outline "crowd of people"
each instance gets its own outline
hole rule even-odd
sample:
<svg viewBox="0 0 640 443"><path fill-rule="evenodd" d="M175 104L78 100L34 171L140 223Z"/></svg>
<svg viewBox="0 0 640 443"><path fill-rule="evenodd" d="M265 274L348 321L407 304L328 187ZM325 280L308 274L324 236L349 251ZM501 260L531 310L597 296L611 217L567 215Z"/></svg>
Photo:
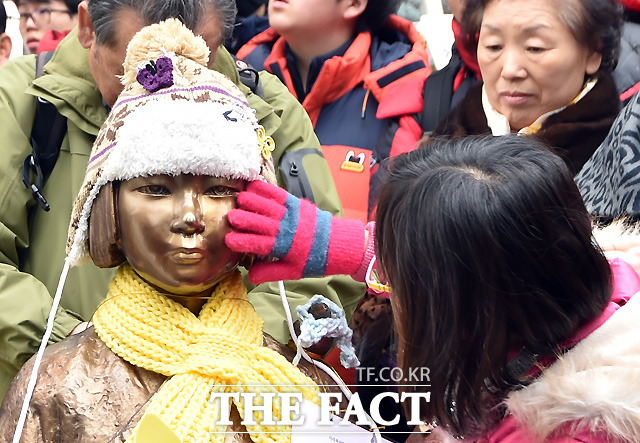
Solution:
<svg viewBox="0 0 640 443"><path fill-rule="evenodd" d="M283 383L316 404L318 388L333 385L309 362L297 366L289 314L319 293L350 322L361 367L396 368L406 374L429 367L430 378L407 385L355 379L327 349L308 348L333 364L368 408L377 393L430 394L419 406L421 426L406 423L414 405L378 401L381 414L402 419L382 431L389 441L595 442L640 441L640 341L637 337L640 246L636 225L640 212L640 51L640 3L635 0L448 0L455 40L449 65L433 73L426 41L410 20L397 16L400 0L38 0L16 0L26 55L7 61L0 69L0 223L0 441L140 441L154 419L179 442L224 441L225 431L257 441L290 441L290 427L239 423L249 417L242 402L229 398L229 427L212 423L221 408L208 401L213 392L283 392ZM0 27L0 65L10 56L12 42ZM7 21L0 7L0 26Z"/></svg>

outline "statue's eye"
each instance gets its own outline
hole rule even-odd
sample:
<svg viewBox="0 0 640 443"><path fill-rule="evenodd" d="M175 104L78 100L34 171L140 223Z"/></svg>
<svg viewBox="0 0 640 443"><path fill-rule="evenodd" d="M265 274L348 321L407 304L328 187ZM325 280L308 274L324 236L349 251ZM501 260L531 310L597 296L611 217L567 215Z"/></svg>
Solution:
<svg viewBox="0 0 640 443"><path fill-rule="evenodd" d="M212 197L224 197L235 196L238 194L238 190L233 187L221 185L218 185L210 187L205 194Z"/></svg>
<svg viewBox="0 0 640 443"><path fill-rule="evenodd" d="M165 186L159 185L147 185L142 187L138 188L138 192L148 195L169 195L171 194L169 190Z"/></svg>

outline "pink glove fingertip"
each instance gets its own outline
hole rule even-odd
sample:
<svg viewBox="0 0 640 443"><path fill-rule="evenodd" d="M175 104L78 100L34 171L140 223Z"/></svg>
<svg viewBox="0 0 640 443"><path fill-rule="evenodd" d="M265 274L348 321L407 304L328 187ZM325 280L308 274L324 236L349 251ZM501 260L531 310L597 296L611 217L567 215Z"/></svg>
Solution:
<svg viewBox="0 0 640 443"><path fill-rule="evenodd" d="M278 234L280 228L279 221L273 219L259 214L255 214L241 209L233 209L227 215L227 219L234 230L239 231L252 233L274 237Z"/></svg>
<svg viewBox="0 0 640 443"><path fill-rule="evenodd" d="M244 191L239 193L236 200L239 209L243 209L249 212L253 212L273 219L279 221L283 217L286 210L283 204L276 201L248 191Z"/></svg>
<svg viewBox="0 0 640 443"><path fill-rule="evenodd" d="M331 224L331 234L329 242L329 248L326 271L326 275L344 274L351 275L355 273L359 268L363 258L365 250L364 235L365 227L363 223L357 220L342 219L334 217Z"/></svg>
<svg viewBox="0 0 640 443"><path fill-rule="evenodd" d="M375 254L375 222L366 223L365 230L369 233L367 243L361 264L356 272L352 274L352 278L357 281L361 282L365 282L366 273L370 263L373 258Z"/></svg>
<svg viewBox="0 0 640 443"><path fill-rule="evenodd" d="M271 238L253 234L230 232L225 235L225 244L233 251L241 253L247 253L260 255L264 256L269 254L273 247L273 241Z"/></svg>
<svg viewBox="0 0 640 443"><path fill-rule="evenodd" d="M284 204L286 200L288 193L286 190L272 184L257 180L247 184L246 191L250 192L263 197L268 198L275 201L280 204Z"/></svg>

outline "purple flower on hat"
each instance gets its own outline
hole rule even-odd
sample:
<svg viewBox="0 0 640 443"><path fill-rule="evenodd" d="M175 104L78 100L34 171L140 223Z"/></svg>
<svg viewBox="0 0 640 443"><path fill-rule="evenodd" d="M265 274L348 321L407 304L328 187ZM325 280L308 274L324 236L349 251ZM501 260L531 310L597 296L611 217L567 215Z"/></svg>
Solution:
<svg viewBox="0 0 640 443"><path fill-rule="evenodd" d="M173 64L171 58L163 56L156 61L152 60L139 70L136 77L137 81L147 90L150 92L154 92L162 88L168 87L173 85Z"/></svg>

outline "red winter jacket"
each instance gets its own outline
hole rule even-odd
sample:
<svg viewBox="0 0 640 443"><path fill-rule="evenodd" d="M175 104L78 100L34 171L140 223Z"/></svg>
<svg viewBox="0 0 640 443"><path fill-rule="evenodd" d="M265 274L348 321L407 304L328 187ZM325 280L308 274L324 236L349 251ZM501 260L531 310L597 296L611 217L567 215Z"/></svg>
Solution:
<svg viewBox="0 0 640 443"><path fill-rule="evenodd" d="M58 45L70 32L70 30L66 31L60 31L48 30L43 36L40 41L36 52L39 54L43 52L52 51L56 49Z"/></svg>
<svg viewBox="0 0 640 443"><path fill-rule="evenodd" d="M255 37L237 52L237 56L258 69L265 69L278 77L301 102L310 117L335 181L347 217L365 220L374 204L374 197L370 190L376 186L378 164L385 158L414 149L423 132L413 115L423 112L422 87L431 70L425 41L412 23L397 16L391 16L383 29L374 35L368 32L360 33L349 43L330 54L315 58L309 76L311 84L302 89L294 58L284 39L270 28Z"/></svg>
<svg viewBox="0 0 640 443"><path fill-rule="evenodd" d="M623 7L629 10L634 11L640 12L640 0L619 0Z"/></svg>
<svg viewBox="0 0 640 443"><path fill-rule="evenodd" d="M570 348L562 358L543 370L542 374L529 385L510 394L505 401L510 414L483 438L477 439L475 443L534 443L541 441L552 443L606 443L616 441L640 442L640 384L640 339L637 333L637 325L640 320L640 295L635 295L640 289L640 279L633 269L621 259L610 260L615 287L610 302L601 315L581 327L563 347Z"/></svg>

